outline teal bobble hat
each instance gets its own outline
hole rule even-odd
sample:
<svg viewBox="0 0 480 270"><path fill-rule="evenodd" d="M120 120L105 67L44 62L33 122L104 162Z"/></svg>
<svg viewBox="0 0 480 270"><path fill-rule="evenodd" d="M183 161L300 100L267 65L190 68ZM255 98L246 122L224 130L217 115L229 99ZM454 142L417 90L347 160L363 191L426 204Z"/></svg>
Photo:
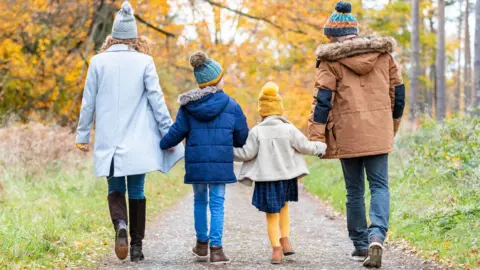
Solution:
<svg viewBox="0 0 480 270"><path fill-rule="evenodd" d="M352 8L351 3L341 1L336 4L335 8L335 12L331 15L327 22L324 26L324 34L327 36L337 36L358 35L358 23L355 17L351 14Z"/></svg>
<svg viewBox="0 0 480 270"><path fill-rule="evenodd" d="M214 60L210 58L203 52L195 52L190 58L190 63L194 69L194 75L198 84L200 88L204 88L204 87L217 85L223 77L223 69L219 63Z"/></svg>
<svg viewBox="0 0 480 270"><path fill-rule="evenodd" d="M112 37L116 39L133 39L137 38L137 26L134 14L134 11L131 5L127 0L122 5L115 18L112 30Z"/></svg>

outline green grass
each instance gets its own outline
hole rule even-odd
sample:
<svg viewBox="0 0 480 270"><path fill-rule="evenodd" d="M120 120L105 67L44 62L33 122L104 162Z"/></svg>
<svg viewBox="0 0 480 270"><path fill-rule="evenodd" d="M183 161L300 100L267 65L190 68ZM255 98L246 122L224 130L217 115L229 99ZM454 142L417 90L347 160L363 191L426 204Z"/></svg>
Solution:
<svg viewBox="0 0 480 270"><path fill-rule="evenodd" d="M79 265L86 266L95 264L107 253L112 252L112 245L113 229L109 216L106 197L107 187L106 180L94 178L91 160L86 160L85 165L70 171L51 168L44 175L37 177L18 177L18 175L28 175L13 169L4 169L0 175L0 181L3 185L4 190L0 192L0 268L49 268L58 267L63 268ZM146 184L147 214L150 217L169 206L188 191L188 186L183 184L183 165L177 165L175 169L167 176L157 173L152 173L148 175Z"/></svg>
<svg viewBox="0 0 480 270"><path fill-rule="evenodd" d="M395 240L407 240L416 252L425 257L431 258L459 269L480 269L480 129L479 120L464 120L452 119L441 126L429 121L423 124L425 128L410 136L404 136L397 141L395 153L390 156L391 219L389 238ZM333 207L344 213L346 196L340 161L322 161L308 158L312 174L303 180L307 189L322 199L329 201ZM366 202L370 201L367 193Z"/></svg>

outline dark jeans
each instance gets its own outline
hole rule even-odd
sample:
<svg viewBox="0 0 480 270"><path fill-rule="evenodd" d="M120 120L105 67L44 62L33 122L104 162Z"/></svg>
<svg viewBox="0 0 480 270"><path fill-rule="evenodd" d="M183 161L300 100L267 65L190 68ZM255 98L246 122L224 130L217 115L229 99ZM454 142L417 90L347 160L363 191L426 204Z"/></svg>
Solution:
<svg viewBox="0 0 480 270"><path fill-rule="evenodd" d="M383 243L388 229L388 225L390 210L390 197L388 185L388 154L346 159L341 159L347 194L346 211L347 209L347 225L350 237L356 249L368 249L369 241L372 237L379 237ZM367 225L366 212L364 195L365 191L364 177L366 171L366 173L371 193L370 210L370 218L371 224L369 228Z"/></svg>
<svg viewBox="0 0 480 270"><path fill-rule="evenodd" d="M134 199L139 200L145 198L144 193L145 178L146 174L133 175L118 177L113 177L114 171L114 165L113 160L111 164L110 174L107 178L108 186L108 194L115 192L119 192L125 195L128 187L128 195L129 199Z"/></svg>

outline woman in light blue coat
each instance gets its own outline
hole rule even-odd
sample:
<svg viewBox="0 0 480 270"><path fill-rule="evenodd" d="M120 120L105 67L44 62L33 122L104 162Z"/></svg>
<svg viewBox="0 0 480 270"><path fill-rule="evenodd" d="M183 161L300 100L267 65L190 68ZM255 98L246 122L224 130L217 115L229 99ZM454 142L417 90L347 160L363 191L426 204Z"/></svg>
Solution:
<svg viewBox="0 0 480 270"><path fill-rule="evenodd" d="M88 151L91 129L95 118L96 125L94 154L95 176L108 178L108 200L111 217L115 230L115 251L119 259L124 259L128 256L127 209L125 195L127 188L129 197L130 237L130 256L132 261L143 261L142 242L145 230L146 200L144 194L145 174L152 171L168 172L184 155L183 144L166 151L161 151L159 147L160 140L168 131L173 122L166 106L153 59L148 54L151 43L146 37L137 37L137 29L132 7L128 2L124 2L115 19L112 32L103 45L100 53L91 59L84 90L76 141L78 149Z"/></svg>

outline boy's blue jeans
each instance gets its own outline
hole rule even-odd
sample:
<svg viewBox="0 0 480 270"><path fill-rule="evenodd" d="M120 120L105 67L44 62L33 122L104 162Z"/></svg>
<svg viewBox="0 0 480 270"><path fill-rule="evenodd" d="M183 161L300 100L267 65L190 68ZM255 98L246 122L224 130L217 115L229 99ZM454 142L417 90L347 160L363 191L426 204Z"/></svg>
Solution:
<svg viewBox="0 0 480 270"><path fill-rule="evenodd" d="M125 195L127 191L127 185L128 187L128 195L129 199L135 199L137 200L145 198L144 194L145 174L133 175L118 177L113 177L113 170L114 166L112 160L112 163L110 171L110 175L107 179L108 183L108 194L115 192L119 192ZM129 183L126 185L126 181Z"/></svg>
<svg viewBox="0 0 480 270"><path fill-rule="evenodd" d="M347 225L350 237L356 249L368 249L369 241L373 237L379 237L381 241L384 241L388 230L388 226L390 210L390 197L388 185L388 154L364 157L345 159L341 159L347 194L346 210L347 212ZM366 170L367 177L371 193L370 210L369 214L371 223L370 227L367 227L366 211L364 195L365 191L364 175Z"/></svg>
<svg viewBox="0 0 480 270"><path fill-rule="evenodd" d="M194 198L194 222L197 239L202 242L206 242L210 241L210 246L217 247L222 247L222 241L224 218L225 184L193 184ZM208 232L207 209L207 205L209 205L211 214L210 229L210 235Z"/></svg>

